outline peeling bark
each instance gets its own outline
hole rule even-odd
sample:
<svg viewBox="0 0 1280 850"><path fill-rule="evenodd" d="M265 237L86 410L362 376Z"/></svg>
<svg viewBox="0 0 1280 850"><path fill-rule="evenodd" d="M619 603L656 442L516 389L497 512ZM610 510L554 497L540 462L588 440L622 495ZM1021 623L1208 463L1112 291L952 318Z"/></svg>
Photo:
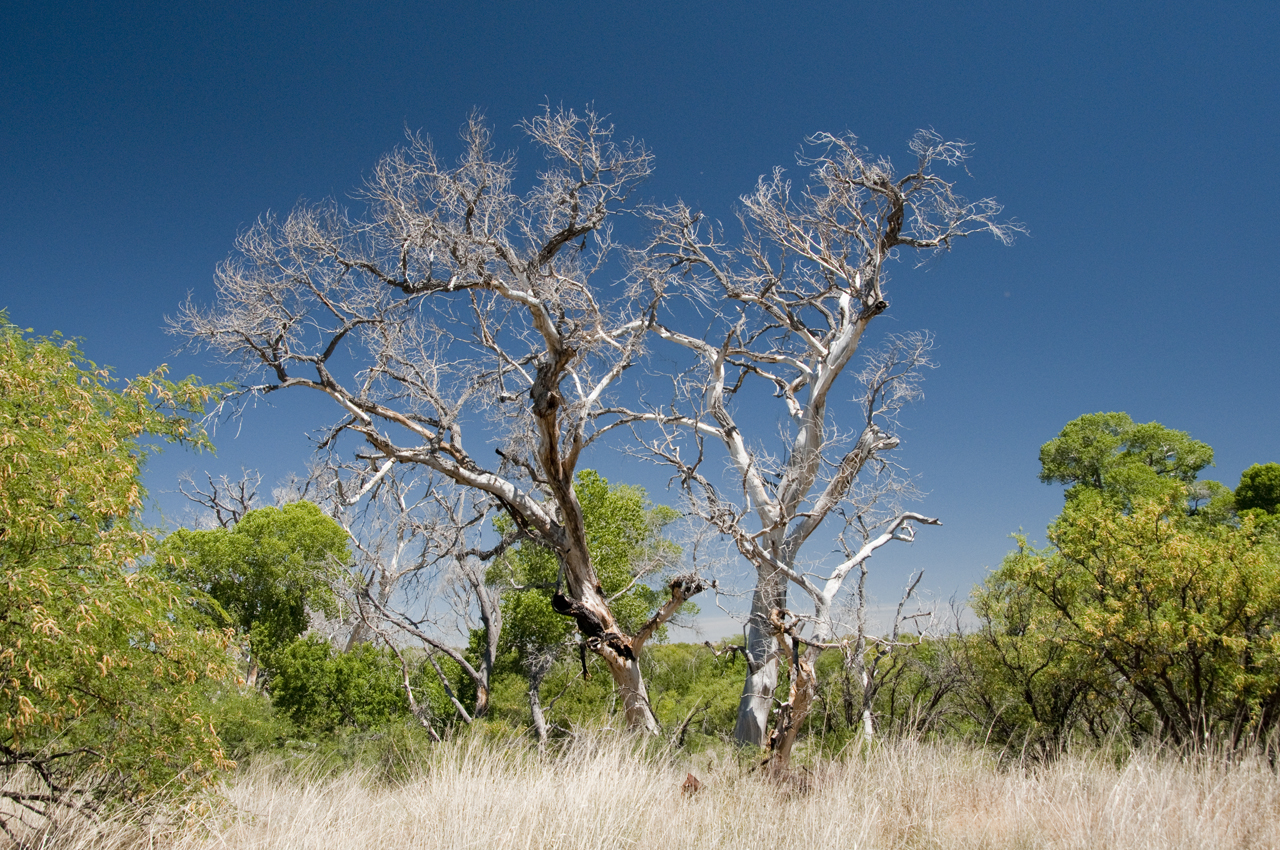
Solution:
<svg viewBox="0 0 1280 850"><path fill-rule="evenodd" d="M661 728L652 710L649 700L646 686L637 660L623 657L606 649L596 648L596 650L606 662L623 703L624 715L628 728L656 736L661 734Z"/></svg>
<svg viewBox="0 0 1280 850"><path fill-rule="evenodd" d="M810 647L793 660L791 674L791 685L787 701L779 708L775 728L770 734L768 748L769 752L767 766L770 773L779 774L789 770L792 751L801 728L811 712L818 688L815 666L820 650Z"/></svg>
<svg viewBox="0 0 1280 850"><path fill-rule="evenodd" d="M587 606L557 593L552 598L553 611L572 618L585 638L585 646L604 660L621 698L627 727L656 735L662 731L652 710L639 664L638 657L646 642L657 629L671 618L688 599L712 585L695 576L678 576L669 583L670 598L633 637L625 635L614 625L608 626Z"/></svg>

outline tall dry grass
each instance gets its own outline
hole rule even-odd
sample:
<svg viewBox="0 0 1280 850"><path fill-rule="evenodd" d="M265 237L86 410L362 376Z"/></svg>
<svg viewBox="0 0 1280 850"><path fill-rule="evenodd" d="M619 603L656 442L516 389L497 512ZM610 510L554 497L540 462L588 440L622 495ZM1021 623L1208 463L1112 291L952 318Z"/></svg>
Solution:
<svg viewBox="0 0 1280 850"><path fill-rule="evenodd" d="M1120 766L1099 755L1070 755L1048 764L999 765L989 754L959 746L898 742L840 760L780 786L741 766L729 752L689 759L644 753L634 742L598 734L558 755L541 757L519 744L497 745L475 739L444 744L407 780L388 785L367 771L320 775L278 765L249 768L232 779L220 800L180 822L161 818L147 826L119 818L96 829L65 833L55 844L67 848L173 847L182 850L270 848L375 849L442 848L476 850L645 847L659 850L730 848L1136 848L1280 848L1280 779L1264 759L1189 759L1139 753ZM686 771L694 772L703 785L695 794L681 794Z"/></svg>

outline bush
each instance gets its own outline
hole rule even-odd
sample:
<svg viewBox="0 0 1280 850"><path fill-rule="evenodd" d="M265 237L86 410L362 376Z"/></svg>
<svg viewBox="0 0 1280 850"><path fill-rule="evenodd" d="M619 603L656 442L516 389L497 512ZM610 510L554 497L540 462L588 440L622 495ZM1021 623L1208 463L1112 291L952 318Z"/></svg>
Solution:
<svg viewBox="0 0 1280 850"><path fill-rule="evenodd" d="M409 708L399 664L389 651L362 643L348 652L338 652L322 637L312 635L295 640L280 652L270 689L275 708L290 720L298 734L308 737L332 734L341 727L363 731L409 716Z"/></svg>
<svg viewBox="0 0 1280 850"><path fill-rule="evenodd" d="M193 418L212 392L190 380L172 384L159 371L116 389L109 373L86 360L74 344L56 339L28 339L0 313L0 565L0 712L0 798L14 801L18 811L40 811L61 805L90 806L104 798L137 798L165 787L178 794L230 766L208 716L206 692L228 684L233 673L226 634L203 627L195 609L209 600L140 566L154 540L139 520L144 494L138 478L152 438L205 442ZM0 829L14 810L0 807Z"/></svg>
<svg viewBox="0 0 1280 850"><path fill-rule="evenodd" d="M275 749L296 732L293 724L276 710L269 696L255 687L228 687L211 697L210 717L227 754L240 768L261 754Z"/></svg>

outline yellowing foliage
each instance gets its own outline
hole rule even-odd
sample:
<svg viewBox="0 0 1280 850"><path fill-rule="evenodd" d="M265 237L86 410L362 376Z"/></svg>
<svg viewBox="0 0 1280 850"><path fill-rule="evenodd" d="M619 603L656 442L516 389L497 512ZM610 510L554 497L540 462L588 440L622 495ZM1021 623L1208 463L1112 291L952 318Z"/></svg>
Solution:
<svg viewBox="0 0 1280 850"><path fill-rule="evenodd" d="M30 791L32 781L43 790L26 802L88 804L106 794L143 795L162 786L179 787L227 764L216 734L199 711L205 689L230 675L225 634L196 628L189 591L138 566L153 542L138 520L143 494L137 478L151 438L200 442L204 438L192 418L213 391L192 381L169 382L160 371L116 389L108 371L88 362L72 342L27 337L0 315L0 561L0 648L0 798Z"/></svg>

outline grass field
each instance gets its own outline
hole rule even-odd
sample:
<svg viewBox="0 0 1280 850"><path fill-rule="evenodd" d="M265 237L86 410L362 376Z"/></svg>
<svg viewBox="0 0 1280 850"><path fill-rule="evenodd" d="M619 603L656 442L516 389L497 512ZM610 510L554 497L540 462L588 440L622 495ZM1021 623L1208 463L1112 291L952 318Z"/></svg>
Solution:
<svg viewBox="0 0 1280 850"><path fill-rule="evenodd" d="M897 742L798 773L782 785L764 779L728 751L696 756L645 752L628 740L598 735L554 755L538 756L521 742L493 743L474 738L441 745L399 781L388 781L373 769L324 772L303 765L259 764L234 775L221 794L198 801L186 818L162 814L143 824L122 814L94 828L74 827L45 845L64 848L312 848L356 850L426 848L534 848L538 850L649 847L658 850L732 848L1144 848L1280 848L1280 778L1264 759L1180 759L1172 755L1138 754L1119 764L1098 754L1069 756L1041 765L996 759L970 747ZM692 794L681 792L687 772L693 772L703 785Z"/></svg>

